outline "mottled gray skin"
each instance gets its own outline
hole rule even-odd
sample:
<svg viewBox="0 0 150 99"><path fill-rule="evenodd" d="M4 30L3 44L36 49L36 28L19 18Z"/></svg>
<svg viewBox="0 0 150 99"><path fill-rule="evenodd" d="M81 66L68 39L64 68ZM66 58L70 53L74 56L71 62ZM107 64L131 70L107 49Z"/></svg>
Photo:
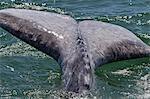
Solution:
<svg viewBox="0 0 150 99"><path fill-rule="evenodd" d="M66 90L76 92L82 92L85 90L90 90L94 82L94 68L106 63L119 60L142 57L146 56L150 56L150 47L145 44L130 31L122 27L115 25L98 21L94 21L90 20L82 21L78 23L72 18L68 16L54 13L38 11L29 10L21 9L5 9L0 11L0 27L6 30L15 36L26 42L32 46L49 55L55 59L60 65L62 69L63 76L62 76L64 84Z"/></svg>

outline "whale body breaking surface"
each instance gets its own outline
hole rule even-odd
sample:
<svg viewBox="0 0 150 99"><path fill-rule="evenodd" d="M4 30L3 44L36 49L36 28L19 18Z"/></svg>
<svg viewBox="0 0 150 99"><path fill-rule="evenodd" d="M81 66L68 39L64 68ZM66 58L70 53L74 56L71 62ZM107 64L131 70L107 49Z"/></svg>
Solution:
<svg viewBox="0 0 150 99"><path fill-rule="evenodd" d="M119 60L149 56L150 56L150 47L143 42L130 31L120 26L93 20L87 20L78 22L71 17L66 15L64 15L48 12L30 10L22 9L4 9L0 11L0 27L6 30L13 35L24 41L32 46L54 58L58 62L61 67L62 71L62 78L65 90L76 92L81 92L85 90L90 90L94 82L94 69L97 67L110 62Z"/></svg>

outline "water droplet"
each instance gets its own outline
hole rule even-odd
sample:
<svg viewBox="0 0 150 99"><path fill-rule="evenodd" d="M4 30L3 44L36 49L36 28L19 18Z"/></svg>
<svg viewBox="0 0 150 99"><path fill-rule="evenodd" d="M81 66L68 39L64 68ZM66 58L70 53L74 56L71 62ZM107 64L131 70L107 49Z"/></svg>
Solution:
<svg viewBox="0 0 150 99"><path fill-rule="evenodd" d="M13 2L15 2L15 0L10 0Z"/></svg>
<svg viewBox="0 0 150 99"><path fill-rule="evenodd" d="M133 5L132 0L129 0L129 4L130 6Z"/></svg>

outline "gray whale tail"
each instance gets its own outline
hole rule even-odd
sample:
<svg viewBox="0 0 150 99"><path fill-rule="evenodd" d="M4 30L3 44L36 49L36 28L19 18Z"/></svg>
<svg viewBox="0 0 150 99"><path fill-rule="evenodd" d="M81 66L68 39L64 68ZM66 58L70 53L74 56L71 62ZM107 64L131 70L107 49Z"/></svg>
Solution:
<svg viewBox="0 0 150 99"><path fill-rule="evenodd" d="M82 21L78 23L72 18L70 16L62 15L54 13L47 12L37 11L22 9L5 9L0 11L0 27L6 30L13 35L24 41L34 47L54 58L61 66L63 75L62 76L64 84L64 88L69 91L77 92L81 92L85 90L90 90L93 84L94 80L94 69L100 65L114 61L132 58L136 58L141 57L150 56L150 47L144 43L131 32L123 27L111 24L98 21L94 21L90 20Z"/></svg>

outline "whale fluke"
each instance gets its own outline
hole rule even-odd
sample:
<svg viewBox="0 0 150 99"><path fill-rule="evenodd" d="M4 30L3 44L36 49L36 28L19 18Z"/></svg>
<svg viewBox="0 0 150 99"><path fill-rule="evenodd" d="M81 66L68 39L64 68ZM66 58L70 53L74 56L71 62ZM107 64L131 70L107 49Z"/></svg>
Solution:
<svg viewBox="0 0 150 99"><path fill-rule="evenodd" d="M60 65L62 69L62 76L64 84L66 90L76 92L81 92L85 90L90 90L93 84L94 80L94 69L99 66L114 61L126 59L150 56L150 47L144 43L130 31L120 26L115 25L98 21L91 20L87 20L78 22L71 17L70 16L47 12L38 11L22 9L5 9L0 11L0 27L6 30L10 33L29 44L34 47L54 58Z"/></svg>

